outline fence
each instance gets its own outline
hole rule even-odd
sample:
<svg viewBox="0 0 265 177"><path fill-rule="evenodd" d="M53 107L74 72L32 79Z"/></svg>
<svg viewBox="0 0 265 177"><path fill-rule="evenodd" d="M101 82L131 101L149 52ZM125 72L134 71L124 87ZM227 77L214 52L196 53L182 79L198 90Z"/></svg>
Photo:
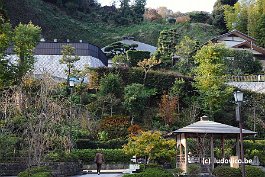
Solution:
<svg viewBox="0 0 265 177"><path fill-rule="evenodd" d="M251 75L247 76L229 76L225 79L229 82L265 82L265 75Z"/></svg>

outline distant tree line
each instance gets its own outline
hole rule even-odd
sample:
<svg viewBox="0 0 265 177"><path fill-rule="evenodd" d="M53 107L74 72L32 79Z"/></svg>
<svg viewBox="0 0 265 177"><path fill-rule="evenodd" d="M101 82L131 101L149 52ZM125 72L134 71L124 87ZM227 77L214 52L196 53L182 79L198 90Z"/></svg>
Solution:
<svg viewBox="0 0 265 177"><path fill-rule="evenodd" d="M96 20L102 20L100 21L111 23L109 24L127 25L140 22L144 20L143 16L145 12L145 10L146 0L136 0L132 2L130 1L132 0L119 0L119 5L118 9L115 3L115 2L110 6L106 6L102 7L97 1L98 0L44 0L42 1L48 2L54 4L60 8L65 10L69 15L75 15L79 12L82 12L86 14L94 14L92 15L96 17Z"/></svg>

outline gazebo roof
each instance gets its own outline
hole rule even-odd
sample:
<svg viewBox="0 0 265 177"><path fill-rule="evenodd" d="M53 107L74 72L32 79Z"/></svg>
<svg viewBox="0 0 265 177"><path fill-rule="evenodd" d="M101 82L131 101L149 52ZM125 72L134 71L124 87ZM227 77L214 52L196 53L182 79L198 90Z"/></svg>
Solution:
<svg viewBox="0 0 265 177"><path fill-rule="evenodd" d="M240 129L237 127L232 126L216 122L207 120L199 120L201 121L196 122L185 127L174 131L173 134L176 134L185 133L189 136L190 136L198 134L216 134L221 135L234 136L240 134ZM245 136L248 135L253 135L257 133L252 131L243 129L242 131Z"/></svg>

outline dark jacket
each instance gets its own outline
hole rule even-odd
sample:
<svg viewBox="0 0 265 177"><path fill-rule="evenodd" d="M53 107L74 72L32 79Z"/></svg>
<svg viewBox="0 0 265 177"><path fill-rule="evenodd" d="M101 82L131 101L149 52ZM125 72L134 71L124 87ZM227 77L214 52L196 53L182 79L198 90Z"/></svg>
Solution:
<svg viewBox="0 0 265 177"><path fill-rule="evenodd" d="M95 163L102 164L105 160L104 159L104 155L101 153L96 153L95 160L94 159Z"/></svg>

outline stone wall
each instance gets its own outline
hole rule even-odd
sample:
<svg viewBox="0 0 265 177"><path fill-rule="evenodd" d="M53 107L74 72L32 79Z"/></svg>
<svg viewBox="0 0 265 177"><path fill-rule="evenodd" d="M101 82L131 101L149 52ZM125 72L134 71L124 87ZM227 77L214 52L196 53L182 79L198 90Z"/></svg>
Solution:
<svg viewBox="0 0 265 177"><path fill-rule="evenodd" d="M241 89L246 90L252 91L258 93L265 93L265 82L231 82L227 83L228 85L236 87Z"/></svg>
<svg viewBox="0 0 265 177"><path fill-rule="evenodd" d="M25 163L0 163L0 176L16 176L19 172L23 171L27 168L27 164Z"/></svg>
<svg viewBox="0 0 265 177"><path fill-rule="evenodd" d="M82 164L78 162L44 162L40 164L43 166L49 166L52 170L52 172L55 177L59 177L72 176L78 174L82 171ZM0 163L0 176L17 176L19 172L26 170L27 166L27 164L25 163Z"/></svg>

